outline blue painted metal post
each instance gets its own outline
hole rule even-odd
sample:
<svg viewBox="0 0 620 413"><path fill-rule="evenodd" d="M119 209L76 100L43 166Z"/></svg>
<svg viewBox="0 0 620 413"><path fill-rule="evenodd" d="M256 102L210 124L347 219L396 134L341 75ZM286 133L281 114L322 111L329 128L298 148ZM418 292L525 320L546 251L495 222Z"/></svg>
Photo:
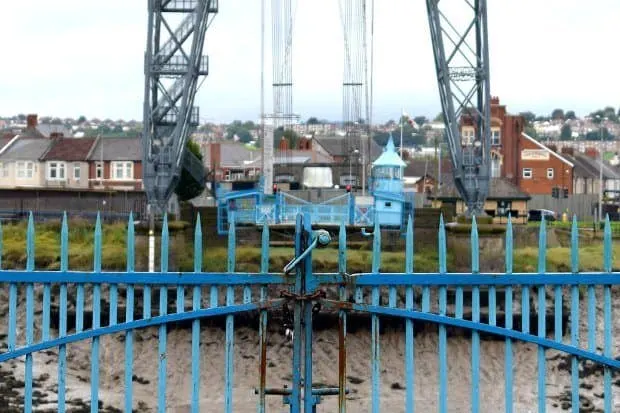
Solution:
<svg viewBox="0 0 620 413"><path fill-rule="evenodd" d="M91 413L97 413L99 409L99 399L98 395L99 387L99 338L95 337L92 342L91 355ZM94 244L94 273L101 273L102 234L101 220L98 212L96 222ZM92 328L96 331L100 326L101 286L97 281L93 288L93 313Z"/></svg>
<svg viewBox="0 0 620 413"><path fill-rule="evenodd" d="M34 284L28 283L26 287L26 345L32 345L34 340ZM25 363L25 383L24 406L24 413L32 413L33 371L33 353L27 353ZM35 255L35 232L32 212L30 213L28 221L27 240L27 258L26 271L30 272L34 271Z"/></svg>
<svg viewBox="0 0 620 413"><path fill-rule="evenodd" d="M439 356L439 402L438 404L440 413L447 413L447 376L448 372L447 359L447 330L445 325L441 324L438 326ZM447 270L446 265L447 256L446 245L446 235L443 216L440 216L440 223L438 241L439 263L439 272L445 274ZM439 286L439 305L440 315L445 317L447 309L447 293L446 286Z"/></svg>
<svg viewBox="0 0 620 413"><path fill-rule="evenodd" d="M58 413L65 413L66 389L66 345L61 345L59 348L58 375ZM63 337L67 335L67 283L62 283L60 287L60 306L59 329L59 337ZM67 216L64 212L61 228L61 258L60 271L65 273L68 269L68 231Z"/></svg>
<svg viewBox="0 0 620 413"><path fill-rule="evenodd" d="M571 345L575 347L579 347L579 314L580 294L578 285L571 286ZM579 413L579 359L575 356L571 356L571 401L573 413ZM571 235L571 269L574 275L579 272L579 245L578 240L579 238L577 222L577 217L573 216Z"/></svg>
<svg viewBox="0 0 620 413"><path fill-rule="evenodd" d="M414 397L415 393L414 360L415 349L414 334L414 327L413 320L408 319L404 322L406 327L405 348L406 367L405 370L406 388L407 392L406 394L405 411L409 413L414 413ZM407 227L406 244L405 256L406 254L405 268L405 272L409 274L413 273L414 257L414 242L413 219L413 214L408 219ZM406 288L406 301L405 303L406 309L410 311L414 309L414 294L413 287L409 285Z"/></svg>
<svg viewBox="0 0 620 413"><path fill-rule="evenodd" d="M130 413L133 409L133 330L127 330L125 334L125 411ZM127 272L130 273L134 271L135 259L135 240L133 215L130 214L127 231ZM128 284L126 288L126 309L125 322L131 322L134 318L134 284Z"/></svg>
<svg viewBox="0 0 620 413"><path fill-rule="evenodd" d="M303 301L304 339L304 356L305 360L304 371L304 413L315 412L315 405L312 393L313 377L313 371L312 367L313 361L313 356L312 342L313 334L312 311L312 302L305 300ZM312 271L312 251L310 250L303 263L303 283L302 288L303 294L312 294L314 291L314 283ZM305 249L309 248L313 241L311 215L305 212L303 220L304 229Z"/></svg>
<svg viewBox="0 0 620 413"><path fill-rule="evenodd" d="M230 314L226 316L226 324L225 333L226 337L225 348L225 407L224 412L231 413L233 408L233 384L234 350L234 316ZM229 226L228 243L228 256L227 269L229 273L234 273L236 265L236 227L233 213L233 220ZM234 287L228 286L226 290L226 306L230 306L234 305Z"/></svg>
<svg viewBox="0 0 620 413"><path fill-rule="evenodd" d="M167 328L166 324L162 324L159 328L158 363L158 413L165 413L166 409L167 354ZM165 214L162 227L160 267L161 272L168 272L169 245L169 232L167 214ZM162 316L166 315L168 311L168 286L164 285L160 287L160 302L159 315Z"/></svg>
<svg viewBox="0 0 620 413"><path fill-rule="evenodd" d="M512 339L506 336L505 343L505 409L506 413L513 413L513 360ZM512 219L509 213L508 223L506 231L505 262L505 268L506 274L512 274L513 270L513 238ZM513 291L512 286L508 285L505 291L505 329L513 330Z"/></svg>
<svg viewBox="0 0 620 413"><path fill-rule="evenodd" d="M479 332L474 330L472 333L472 341L471 345L472 357L472 385L471 387L472 413L478 413L480 400L479 391L480 369L480 337ZM472 219L471 238L471 267L473 275L480 273L479 260L479 241L476 217L474 215ZM475 324L480 322L480 293L479 286L474 285L472 289L472 320Z"/></svg>
<svg viewBox="0 0 620 413"><path fill-rule="evenodd" d="M199 409L200 373L200 319L194 319L192 323L191 356L192 356L191 367L192 386L191 389L191 413L198 413ZM200 214L198 214L195 227L194 238L194 273L200 273L202 269L202 235ZM196 284L193 288L192 310L196 311L200 310L201 304L201 286ZM234 228L234 222L229 224L229 228Z"/></svg>
<svg viewBox="0 0 620 413"><path fill-rule="evenodd" d="M346 413L346 353L346 340L347 328L346 324L347 318L345 310L339 310L339 357L338 361L339 381L339 408L338 413ZM338 248L339 252L338 259L340 274L346 274L347 262L346 248L347 240L345 224L343 220L340 225L339 234L339 244ZM339 285L339 299L343 302L347 301L346 292L347 290L345 285Z"/></svg>
<svg viewBox="0 0 620 413"><path fill-rule="evenodd" d="M539 413L545 413L546 409L546 368L545 347L538 345L538 409ZM538 285L538 336L542 338L546 338L546 285ZM543 279L546 272L546 253L547 243L546 222L543 215L540 227L539 236L538 267L538 271Z"/></svg>
<svg viewBox="0 0 620 413"><path fill-rule="evenodd" d="M290 401L290 413L301 413L301 351L302 351L300 338L302 333L301 324L301 302L297 299L294 304L294 338L293 342L292 385L292 391ZM303 224L303 217L299 213L296 220L295 243L295 257L300 256L303 252L302 238ZM300 266L297 266L295 270L295 285L294 290L295 294L300 295L303 293L302 277Z"/></svg>

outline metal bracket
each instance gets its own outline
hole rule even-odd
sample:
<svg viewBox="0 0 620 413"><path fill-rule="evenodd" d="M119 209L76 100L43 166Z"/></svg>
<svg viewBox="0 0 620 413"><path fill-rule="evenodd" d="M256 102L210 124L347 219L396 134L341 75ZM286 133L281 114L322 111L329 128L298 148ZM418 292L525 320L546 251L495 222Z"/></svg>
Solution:
<svg viewBox="0 0 620 413"><path fill-rule="evenodd" d="M319 248L327 246L331 241L331 237L329 233L325 230L317 230L312 232L312 242L304 252L297 257L292 260L284 267L283 271L285 275L291 272L314 248Z"/></svg>

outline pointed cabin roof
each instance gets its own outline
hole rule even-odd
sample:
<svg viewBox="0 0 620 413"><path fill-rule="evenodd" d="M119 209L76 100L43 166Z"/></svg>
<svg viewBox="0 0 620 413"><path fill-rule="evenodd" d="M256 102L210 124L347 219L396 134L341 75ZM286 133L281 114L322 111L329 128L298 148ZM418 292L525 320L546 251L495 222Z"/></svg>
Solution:
<svg viewBox="0 0 620 413"><path fill-rule="evenodd" d="M373 167L382 166L396 166L404 168L406 164L400 157L396 151L391 133L383 153L373 162Z"/></svg>

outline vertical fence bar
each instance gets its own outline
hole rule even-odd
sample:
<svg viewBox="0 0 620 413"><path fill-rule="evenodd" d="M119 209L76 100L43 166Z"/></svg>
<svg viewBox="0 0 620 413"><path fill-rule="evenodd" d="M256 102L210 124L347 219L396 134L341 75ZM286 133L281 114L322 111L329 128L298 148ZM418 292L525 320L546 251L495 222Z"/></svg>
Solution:
<svg viewBox="0 0 620 413"><path fill-rule="evenodd" d="M32 345L34 340L34 284L28 283L26 289L26 346ZM33 353L27 353L25 363L25 382L24 405L24 411L28 413L32 412L33 371ZM35 257L35 232L32 212L30 213L28 222L27 233L27 258L26 271L30 272L34 271Z"/></svg>
<svg viewBox="0 0 620 413"><path fill-rule="evenodd" d="M346 413L346 371L347 373L346 360L347 355L346 348L346 338L347 330L346 323L347 319L345 310L339 310L339 356L338 360L339 378L339 392L338 396L339 408L339 413ZM346 251L347 237L345 224L342 221L339 229L338 260L340 274L345 275L347 270L347 256ZM346 285L339 285L339 301L346 302Z"/></svg>
<svg viewBox="0 0 620 413"><path fill-rule="evenodd" d="M3 232L2 223L0 220L0 270L2 269L2 265L3 247Z"/></svg>
<svg viewBox="0 0 620 413"><path fill-rule="evenodd" d="M506 413L513 413L513 360L512 339L506 336L505 343L505 409ZM512 274L513 270L513 232L511 215L509 213L509 217L506 232L505 268L507 274ZM511 285L507 285L505 291L505 328L509 330L513 329L513 289Z"/></svg>
<svg viewBox="0 0 620 413"><path fill-rule="evenodd" d="M447 359L447 330L445 324L439 324L438 328L439 340L439 399L438 404L440 413L447 413L447 376L448 372ZM439 267L439 271L442 275L446 273L446 235L443 217L440 217L440 224L438 236ZM446 286L439 286L439 310L441 316L446 316L447 306L447 291Z"/></svg>
<svg viewBox="0 0 620 413"><path fill-rule="evenodd" d="M294 337L297 337L293 341L292 385L291 400L291 413L301 413L301 407L301 341L297 338L301 336L301 302L295 299L294 306ZM303 219L301 214L298 214L296 218L295 243L295 257L300 256L303 251L302 241ZM302 280L300 267L298 265L295 269L296 278L295 279L295 294L302 294Z"/></svg>
<svg viewBox="0 0 620 413"><path fill-rule="evenodd" d="M313 380L313 354L312 350L313 336L312 319L313 321L312 307L312 303L304 300L303 304L304 336L304 412L309 412L316 411L316 405L312 394ZM300 265L304 265L304 294L314 292L314 282L312 270L312 251L309 253ZM306 212L304 215L304 231L306 240L305 244L305 248L309 248L312 241L312 227L311 214Z"/></svg>
<svg viewBox="0 0 620 413"><path fill-rule="evenodd" d="M199 403L200 381L200 319L197 318L192 321L191 359L191 375L192 379L191 402L191 409L192 413L198 413L200 408ZM202 235L200 214L198 214L195 226L194 239L194 272L198 273L202 271ZM201 304L201 285L194 285L193 290L193 295L192 310L196 311L200 310Z"/></svg>
<svg viewBox="0 0 620 413"><path fill-rule="evenodd" d="M578 284L571 287L571 346L579 348L579 311L580 293ZM572 412L579 413L579 370L578 359L574 354L571 358L571 390ZM579 274L579 248L577 219L574 214L573 219L571 233L571 270L573 274Z"/></svg>
<svg viewBox="0 0 620 413"><path fill-rule="evenodd" d="M405 368L406 390L405 411L409 413L414 413L415 408L414 403L415 388L414 373L415 361L414 356L415 352L414 331L414 326L413 321L409 317L405 321L405 354L406 364ZM414 258L414 242L413 219L411 214L408 219L407 227L405 257L405 272L409 274L413 274ZM405 305L406 309L412 311L414 308L413 303L414 299L413 288L411 285L407 285L405 294L406 294Z"/></svg>
<svg viewBox="0 0 620 413"><path fill-rule="evenodd" d="M538 409L539 413L544 413L546 410L546 369L545 348L538 344ZM546 338L546 284L538 285L538 337ZM539 275L544 279L546 271L546 249L547 245L546 222L543 216L539 232L538 270Z"/></svg>
<svg viewBox="0 0 620 413"><path fill-rule="evenodd" d="M167 366L167 326L165 323L160 325L158 335L159 335L158 352L158 413L165 413L166 409ZM164 273L168 272L169 248L169 234L167 213L164 215L161 238L160 271ZM160 288L159 306L159 316L165 316L168 311L168 286L163 284Z"/></svg>
<svg viewBox="0 0 620 413"><path fill-rule="evenodd" d="M125 412L131 412L133 403L133 330L127 330L125 334ZM130 214L127 231L127 272L130 273L134 271L135 255L135 240L133 216ZM134 318L134 285L130 284L126 288L126 322L131 322Z"/></svg>
<svg viewBox="0 0 620 413"><path fill-rule="evenodd" d="M95 336L92 340L91 351L91 413L97 413L99 409L99 350L100 338ZM98 212L96 221L94 241L94 277L101 273L102 231L100 216ZM100 326L101 284L96 279L93 288L93 310L92 329L95 330L101 327Z"/></svg>
<svg viewBox="0 0 620 413"><path fill-rule="evenodd" d="M66 396L66 344L59 345L58 366L58 413L65 413L66 405L65 406ZM64 337L67 333L67 284L62 282L60 286L59 331L59 337ZM60 271L64 272L68 271L68 231L67 216L64 212L61 227L61 244Z"/></svg>
<svg viewBox="0 0 620 413"><path fill-rule="evenodd" d="M226 331L225 360L225 412L228 413L232 412L233 402L233 378L234 356L234 315L226 315ZM232 213L233 218L229 224L228 243L228 250L227 271L231 273L235 272L236 262L236 226L234 217L234 213ZM228 286L226 290L226 305L230 306L234 305L234 287Z"/></svg>
<svg viewBox="0 0 620 413"><path fill-rule="evenodd" d="M472 354L472 385L471 389L472 405L472 413L478 413L480 400L479 399L480 362L480 336L478 331L474 330L472 333L472 342L471 346ZM472 217L471 240L471 251L472 273L476 274L480 272L479 263L479 242L477 224L475 216ZM472 320L475 324L480 322L480 290L478 285L474 285L472 291Z"/></svg>
<svg viewBox="0 0 620 413"><path fill-rule="evenodd" d="M259 392L258 413L265 413L266 393L265 395L266 381L267 357L267 310L260 310L259 333L260 348L259 379ZM261 247L261 273L269 273L269 228L266 219L263 224ZM261 286L260 297L261 303L266 299L267 291L266 287Z"/></svg>
<svg viewBox="0 0 620 413"><path fill-rule="evenodd" d="M379 413L380 399L380 343L379 318L374 313L371 317L372 328L371 329L372 342L371 346L372 360L371 364L372 376L372 413ZM372 272L377 274L380 270L381 261L380 259L381 249L381 232L379 223L377 218L375 218L375 224L373 234ZM376 286L372 286L372 306L379 306L379 288Z"/></svg>
<svg viewBox="0 0 620 413"><path fill-rule="evenodd" d="M612 358L612 337L613 332L612 313L611 286L606 284L603 288L604 298L603 309L604 307L604 345L603 352L605 357ZM604 253L603 266L606 273L611 273L612 269L612 245L611 228L608 214L605 219L604 238ZM605 365L604 368L604 411L607 413L612 413L612 403L613 399L612 386L612 375L609 366Z"/></svg>

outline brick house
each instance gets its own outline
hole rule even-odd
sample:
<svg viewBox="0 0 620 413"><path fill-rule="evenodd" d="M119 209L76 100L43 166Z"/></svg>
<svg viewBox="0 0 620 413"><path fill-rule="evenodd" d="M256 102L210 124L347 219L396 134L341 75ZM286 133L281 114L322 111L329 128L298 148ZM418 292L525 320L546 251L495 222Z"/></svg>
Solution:
<svg viewBox="0 0 620 413"><path fill-rule="evenodd" d="M45 171L44 187L58 188L89 189L89 167L88 158L94 148L95 138L54 138L47 150L40 158Z"/></svg>
<svg viewBox="0 0 620 413"><path fill-rule="evenodd" d="M142 152L143 154L142 141L140 138L106 138L98 137L94 143L93 147L88 157L88 176L89 188L94 189L106 189L130 191L139 191L143 190L142 172Z"/></svg>
<svg viewBox="0 0 620 413"><path fill-rule="evenodd" d="M538 142L524 133L525 121L522 116L508 114L505 105L501 105L498 97L492 97L491 102L491 178L505 178L525 192L531 195L538 194L551 195L554 188L567 189L570 195L573 190L573 163L564 156ZM472 145L475 134L475 125L474 118L464 114L461 119L461 137L463 146Z"/></svg>

